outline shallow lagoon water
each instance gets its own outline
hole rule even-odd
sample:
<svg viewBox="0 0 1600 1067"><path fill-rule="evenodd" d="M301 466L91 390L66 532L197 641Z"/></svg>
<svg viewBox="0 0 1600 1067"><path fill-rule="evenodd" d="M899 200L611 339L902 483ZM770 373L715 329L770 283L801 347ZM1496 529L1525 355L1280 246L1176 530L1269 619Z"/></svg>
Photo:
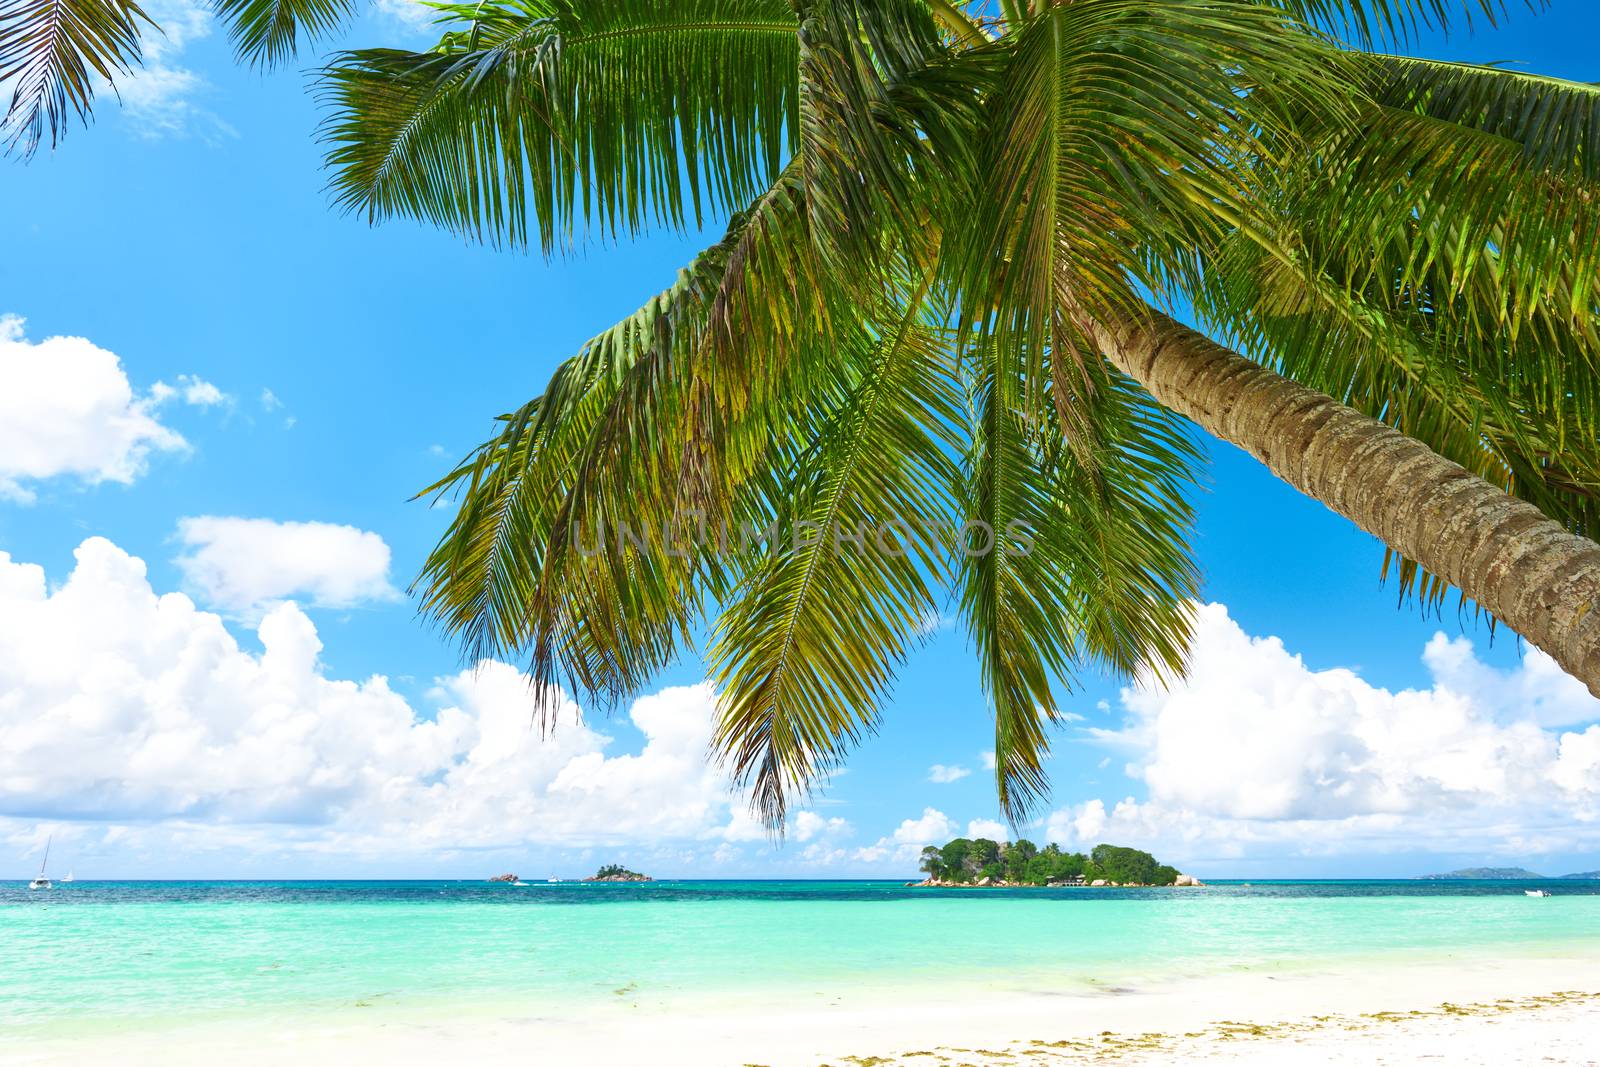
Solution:
<svg viewBox="0 0 1600 1067"><path fill-rule="evenodd" d="M1540 882L1361 881L1220 883L1202 888L938 890L877 881L663 881L646 884L534 883L525 888L474 882L79 882L38 893L14 883L0 888L0 1034L23 1038L280 1017L299 1020L362 1011L513 1011L537 1018L621 1003L665 1011L680 1002L803 1002L840 995L909 996L958 981L981 990L1109 991L1149 981L1276 969L1306 971L1358 962L1600 954L1600 882L1552 880ZM1524 888L1549 887L1552 898L1528 898Z"/></svg>

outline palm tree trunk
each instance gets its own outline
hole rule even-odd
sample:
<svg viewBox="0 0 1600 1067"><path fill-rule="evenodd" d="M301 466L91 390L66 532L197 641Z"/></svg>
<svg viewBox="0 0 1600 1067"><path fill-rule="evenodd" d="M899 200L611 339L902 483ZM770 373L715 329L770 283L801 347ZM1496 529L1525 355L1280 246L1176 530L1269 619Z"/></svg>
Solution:
<svg viewBox="0 0 1600 1067"><path fill-rule="evenodd" d="M1340 514L1434 574L1446 579L1600 695L1600 566L1600 545L1567 531L1529 503L1518 500L1396 430L1244 358L1166 316L1152 311L1146 320L1092 326L1096 341L1112 364L1142 383L1157 401L1255 456L1281 479Z"/></svg>

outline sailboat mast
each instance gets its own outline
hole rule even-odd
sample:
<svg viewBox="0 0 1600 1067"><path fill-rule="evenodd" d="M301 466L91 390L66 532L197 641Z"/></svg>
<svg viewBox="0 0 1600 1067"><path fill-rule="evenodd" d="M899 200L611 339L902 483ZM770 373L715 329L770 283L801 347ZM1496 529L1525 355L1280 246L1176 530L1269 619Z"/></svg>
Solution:
<svg viewBox="0 0 1600 1067"><path fill-rule="evenodd" d="M53 838L52 834L47 840L47 845L43 860L41 864L40 873L40 877L43 877L47 867L49 854Z"/></svg>

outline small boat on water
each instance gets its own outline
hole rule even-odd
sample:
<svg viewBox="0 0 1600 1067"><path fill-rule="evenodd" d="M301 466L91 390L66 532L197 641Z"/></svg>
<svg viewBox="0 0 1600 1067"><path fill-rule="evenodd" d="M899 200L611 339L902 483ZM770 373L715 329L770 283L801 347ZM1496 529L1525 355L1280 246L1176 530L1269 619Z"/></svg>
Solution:
<svg viewBox="0 0 1600 1067"><path fill-rule="evenodd" d="M515 887L527 887L531 884L520 880L518 880L511 883L510 884Z"/></svg>
<svg viewBox="0 0 1600 1067"><path fill-rule="evenodd" d="M1525 895L1529 897L1549 897L1552 895L1550 891L1542 889L1529 889L1524 891Z"/></svg>
<svg viewBox="0 0 1600 1067"><path fill-rule="evenodd" d="M68 875L62 879L62 884L69 884L75 882L75 877L73 872L70 869Z"/></svg>
<svg viewBox="0 0 1600 1067"><path fill-rule="evenodd" d="M38 876L29 883L29 890L40 890L53 888L51 881L45 875L50 849L53 839L53 834L47 841L47 846Z"/></svg>

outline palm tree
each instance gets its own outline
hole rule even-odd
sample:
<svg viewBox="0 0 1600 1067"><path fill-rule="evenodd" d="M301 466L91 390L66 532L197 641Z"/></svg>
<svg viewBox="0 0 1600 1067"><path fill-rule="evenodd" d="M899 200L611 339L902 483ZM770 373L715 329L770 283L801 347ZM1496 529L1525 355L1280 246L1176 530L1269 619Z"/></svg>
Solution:
<svg viewBox="0 0 1600 1067"><path fill-rule="evenodd" d="M730 212L728 232L637 313L596 337L433 491L459 495L461 508L418 580L423 606L475 656L528 654L534 676L619 700L710 626L709 661L723 697L716 745L772 824L876 722L876 702L946 596L959 605L994 706L1000 803L1019 818L1044 795L1043 756L1075 669L1181 671L1196 580L1186 499L1200 456L1182 414L1385 541L1404 590L1432 605L1454 586L1600 692L1600 547L1593 544L1600 465L1595 446L1600 92L1591 86L1372 51L1447 13L1443 0L1005 0L987 14L930 0L510 0L445 9L461 22L428 53L370 49L338 55L325 72L334 192L350 210L423 218L476 239L557 250L584 236L622 237ZM858 533L909 516L958 534L863 544ZM815 533L774 546L726 535L774 525ZM1160 308L1187 307L1208 333L1183 327ZM972 530L989 531L991 552L973 551Z"/></svg>
<svg viewBox="0 0 1600 1067"><path fill-rule="evenodd" d="M373 219L410 215L492 243L557 250L585 237L617 238L727 215L727 233L635 314L595 338L434 490L460 495L460 510L418 580L424 606L476 656L527 654L534 677L620 700L710 627L709 658L723 697L716 744L772 824L870 728L896 667L950 599L974 639L995 715L998 792L1008 814L1024 816L1044 795L1042 759L1077 669L1181 671L1196 584L1187 496L1201 457L1185 415L1386 542L1403 591L1433 605L1453 586L1600 692L1600 548L1593 543L1600 465L1595 446L1600 93L1588 85L1381 53L1417 28L1459 19L1444 0L1008 0L971 8L925 0L488 0L441 9L455 24L429 52L365 49L336 55L324 73L335 196ZM1465 0L1459 15L1494 18L1493 0Z"/></svg>

